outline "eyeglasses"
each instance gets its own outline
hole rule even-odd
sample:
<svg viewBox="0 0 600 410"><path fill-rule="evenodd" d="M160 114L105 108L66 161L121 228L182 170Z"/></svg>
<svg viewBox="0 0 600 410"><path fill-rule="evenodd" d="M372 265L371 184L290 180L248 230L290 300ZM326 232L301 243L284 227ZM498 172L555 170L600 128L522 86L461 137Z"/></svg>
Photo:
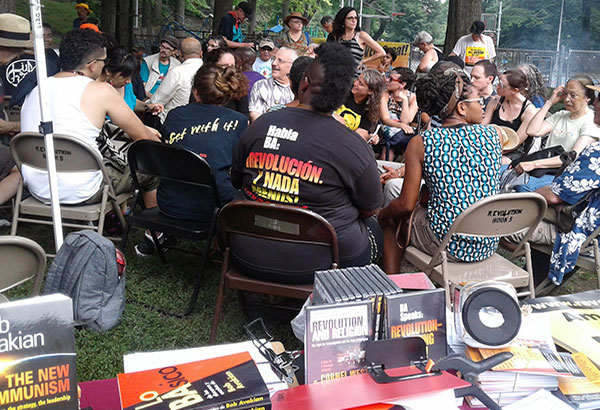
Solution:
<svg viewBox="0 0 600 410"><path fill-rule="evenodd" d="M478 102L483 108L485 105L485 99L482 97L477 97L479 98L463 99L458 102Z"/></svg>
<svg viewBox="0 0 600 410"><path fill-rule="evenodd" d="M278 57L273 60L279 64L289 63L289 64L293 63L290 61L281 59L281 58Z"/></svg>
<svg viewBox="0 0 600 410"><path fill-rule="evenodd" d="M175 50L174 48L168 47L164 45L161 44L159 47L159 48L167 51L174 52Z"/></svg>
<svg viewBox="0 0 600 410"><path fill-rule="evenodd" d="M347 20L352 20L357 21L358 19L358 17L356 16L349 16L344 18Z"/></svg>
<svg viewBox="0 0 600 410"><path fill-rule="evenodd" d="M290 18L289 23L294 23L294 24L298 23L303 24L303 20L297 19L291 19Z"/></svg>
<svg viewBox="0 0 600 410"><path fill-rule="evenodd" d="M90 64L97 61L105 63L108 58L109 57L104 57L106 58L96 58L88 62L87 64Z"/></svg>

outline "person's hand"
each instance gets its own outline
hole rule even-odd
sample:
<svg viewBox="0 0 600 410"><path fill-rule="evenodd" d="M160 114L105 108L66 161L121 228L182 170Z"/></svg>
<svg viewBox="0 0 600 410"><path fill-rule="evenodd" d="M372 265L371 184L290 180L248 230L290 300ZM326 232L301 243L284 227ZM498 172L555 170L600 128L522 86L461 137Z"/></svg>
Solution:
<svg viewBox="0 0 600 410"><path fill-rule="evenodd" d="M415 132L413 128L409 125L401 122L398 124L398 128L400 128L407 134L414 134Z"/></svg>
<svg viewBox="0 0 600 410"><path fill-rule="evenodd" d="M398 92L398 96L400 100L404 102L404 101L408 102L408 95L406 90L401 90Z"/></svg>
<svg viewBox="0 0 600 410"><path fill-rule="evenodd" d="M157 115L164 111L164 107L162 104L156 103L147 103L146 106L148 111L153 115Z"/></svg>
<svg viewBox="0 0 600 410"><path fill-rule="evenodd" d="M522 162L518 164L515 168L515 170L518 174L522 174L522 173L531 171L535 169L536 169L535 164L536 163L532 161L528 161L526 162Z"/></svg>
<svg viewBox="0 0 600 410"><path fill-rule="evenodd" d="M550 101L553 105L563 100L564 96L564 92L565 90L564 86L559 86L554 89L552 94L550 98Z"/></svg>
<svg viewBox="0 0 600 410"><path fill-rule="evenodd" d="M377 145L379 142L379 138L378 134L370 134L370 138L367 141L367 143L373 145Z"/></svg>
<svg viewBox="0 0 600 410"><path fill-rule="evenodd" d="M388 180L396 178L403 178L404 176L405 171L405 167L398 168L394 168L390 167L384 165L383 167L386 171L386 172L380 175L380 180L382 184L386 184Z"/></svg>
<svg viewBox="0 0 600 410"><path fill-rule="evenodd" d="M151 127L147 126L145 126L150 133L151 133L154 138L151 139L158 141L161 141L161 135L159 131Z"/></svg>

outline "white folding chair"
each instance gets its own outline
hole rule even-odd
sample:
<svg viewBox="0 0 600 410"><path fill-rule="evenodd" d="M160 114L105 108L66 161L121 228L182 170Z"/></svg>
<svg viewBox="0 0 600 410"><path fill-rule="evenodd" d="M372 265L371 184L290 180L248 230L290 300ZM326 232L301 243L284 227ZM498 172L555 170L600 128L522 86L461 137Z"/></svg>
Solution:
<svg viewBox="0 0 600 410"><path fill-rule="evenodd" d="M535 193L519 193L515 194L500 194L483 199L472 205L458 216L443 239L441 244L432 257L412 245L405 250L405 259L422 270L435 282L443 286L446 291L446 301L449 306L451 285L467 282L477 282L489 280L497 280L511 283L518 291L518 297L528 296L535 297L535 293L531 261L530 246L527 240L544 215L547 206L544 197ZM483 237L500 237L514 234L527 230L526 234L512 256L524 253L526 260L526 271L495 252L490 258L478 262L462 263L450 262L447 258L446 247L453 234Z"/></svg>

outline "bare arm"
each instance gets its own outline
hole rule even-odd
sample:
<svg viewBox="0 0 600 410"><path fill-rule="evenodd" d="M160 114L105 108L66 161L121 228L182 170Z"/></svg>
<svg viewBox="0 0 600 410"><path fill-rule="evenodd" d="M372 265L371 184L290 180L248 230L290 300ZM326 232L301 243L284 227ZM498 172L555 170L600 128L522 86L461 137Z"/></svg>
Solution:
<svg viewBox="0 0 600 410"><path fill-rule="evenodd" d="M387 206L381 210L378 217L381 227L391 224L396 224L402 217L411 213L417 204L420 190L422 175L422 169L424 158L424 147L422 138L419 136L412 138L408 145L405 156L406 160L405 167L404 183L402 189L401 195L395 199Z"/></svg>
<svg viewBox="0 0 600 410"><path fill-rule="evenodd" d="M256 111L250 111L249 114L251 123L252 122L254 122L259 116L260 118L261 113Z"/></svg>
<svg viewBox="0 0 600 410"><path fill-rule="evenodd" d="M522 144L528 136L526 131L530 122L538 111L538 110L533 104L533 103L524 102L528 105L521 119L521 124L518 130L517 129L517 134L519 138L519 144Z"/></svg>
<svg viewBox="0 0 600 410"><path fill-rule="evenodd" d="M0 134L4 134L13 135L20 132L20 122L12 121L7 121L0 119Z"/></svg>
<svg viewBox="0 0 600 410"><path fill-rule="evenodd" d="M560 86L555 88L551 97L537 112L533 117L529 123L527 130L527 134L530 136L541 136L549 133L552 129L552 123L545 120L547 114L552 106L562 100L562 92L564 91L564 87Z"/></svg>
<svg viewBox="0 0 600 410"><path fill-rule="evenodd" d="M402 105L402 110L400 120L403 123L408 124L412 122L418 110L418 107L415 94L412 94L409 99L404 92L401 93Z"/></svg>
<svg viewBox="0 0 600 410"><path fill-rule="evenodd" d="M252 43L244 43L234 42L230 40L223 36L223 38L227 44L228 48L233 49L245 47L254 47L254 44Z"/></svg>
<svg viewBox="0 0 600 410"><path fill-rule="evenodd" d="M367 33L364 31L359 32L359 43L363 49L365 45L370 47L374 52L374 54L367 58L363 58L360 64L364 65L369 62L377 60L384 56L385 56L385 52L383 48Z"/></svg>
<svg viewBox="0 0 600 410"><path fill-rule="evenodd" d="M526 172L530 171L534 169L545 168L556 168L562 166L562 161L560 160L560 156L555 156L550 158L527 162L523 162L517 165L514 169L519 173ZM584 148L593 143L598 141L596 139L588 136L580 136L577 140L572 149L577 152L578 156Z"/></svg>
<svg viewBox="0 0 600 410"><path fill-rule="evenodd" d="M457 56L457 55L453 50L449 55L448 53L448 57L453 56Z"/></svg>
<svg viewBox="0 0 600 410"><path fill-rule="evenodd" d="M564 201L557 195L551 190L549 185L547 185L536 190L535 192L543 196L548 204L549 205L557 205L563 203Z"/></svg>
<svg viewBox="0 0 600 410"><path fill-rule="evenodd" d="M497 106L499 102L499 97L497 96L493 96L488 103L487 107L486 108L484 117L481 123L483 125L489 125L491 122L493 113Z"/></svg>
<svg viewBox="0 0 600 410"><path fill-rule="evenodd" d="M98 99L96 102L100 104L112 121L117 125L134 140L145 139L160 141L160 135L157 131L145 126L135 114L126 104L119 94L111 87L107 83L105 88L104 84L97 84L100 86L98 92Z"/></svg>
<svg viewBox="0 0 600 410"><path fill-rule="evenodd" d="M416 72L425 72L428 67L433 60L434 56L437 56L436 50L432 48L424 54L416 70Z"/></svg>

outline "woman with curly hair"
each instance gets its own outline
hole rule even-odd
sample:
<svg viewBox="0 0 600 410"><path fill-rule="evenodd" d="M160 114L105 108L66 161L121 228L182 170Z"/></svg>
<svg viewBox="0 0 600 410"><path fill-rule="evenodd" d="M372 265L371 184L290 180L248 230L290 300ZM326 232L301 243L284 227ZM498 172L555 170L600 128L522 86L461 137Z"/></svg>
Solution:
<svg viewBox="0 0 600 410"><path fill-rule="evenodd" d="M232 186L229 171L232 161L233 149L241 134L247 127L247 117L224 106L229 102L246 94L245 77L233 67L222 67L212 64L206 64L198 70L193 80L192 93L195 102L174 109L168 114L162 129L162 134L166 143L188 149L202 156L211 167L215 177L221 203L225 204L233 199L238 191ZM207 195L203 188L193 189L186 186L183 190L178 183L165 180L159 185L157 196L158 205L161 212L175 218L193 220L203 220L210 219L214 207L211 195Z"/></svg>
<svg viewBox="0 0 600 410"><path fill-rule="evenodd" d="M545 103L547 92L546 84L542 74L536 65L526 63L519 66L518 69L524 73L527 79L527 87L524 93L528 100L532 102L536 108L541 108Z"/></svg>
<svg viewBox="0 0 600 410"><path fill-rule="evenodd" d="M380 212L378 218L384 232L384 270L389 274L398 273L403 253L396 240L396 232L399 225L411 228L403 230L407 237L410 231L410 244L431 255L439 246L454 220L471 205L483 198L496 194L499 188L499 173L502 151L501 137L495 126L480 126L483 116L483 100L464 74L451 69L427 76L417 81L417 101L421 110L429 115L439 115L442 120L442 127L432 129L412 138L406 150L405 175L401 194ZM446 250L449 260L469 262L484 260L494 253L498 244L498 238L479 238L464 236L457 236L450 241ZM417 205L422 177L429 192L427 208ZM412 214L412 224L406 222Z"/></svg>
<svg viewBox="0 0 600 410"><path fill-rule="evenodd" d="M344 104L335 111L335 115L339 115L348 128L356 132L368 142L378 143L371 135L380 119L380 101L384 90L385 82L384 78L377 70L371 69L366 69L354 82L351 91Z"/></svg>

